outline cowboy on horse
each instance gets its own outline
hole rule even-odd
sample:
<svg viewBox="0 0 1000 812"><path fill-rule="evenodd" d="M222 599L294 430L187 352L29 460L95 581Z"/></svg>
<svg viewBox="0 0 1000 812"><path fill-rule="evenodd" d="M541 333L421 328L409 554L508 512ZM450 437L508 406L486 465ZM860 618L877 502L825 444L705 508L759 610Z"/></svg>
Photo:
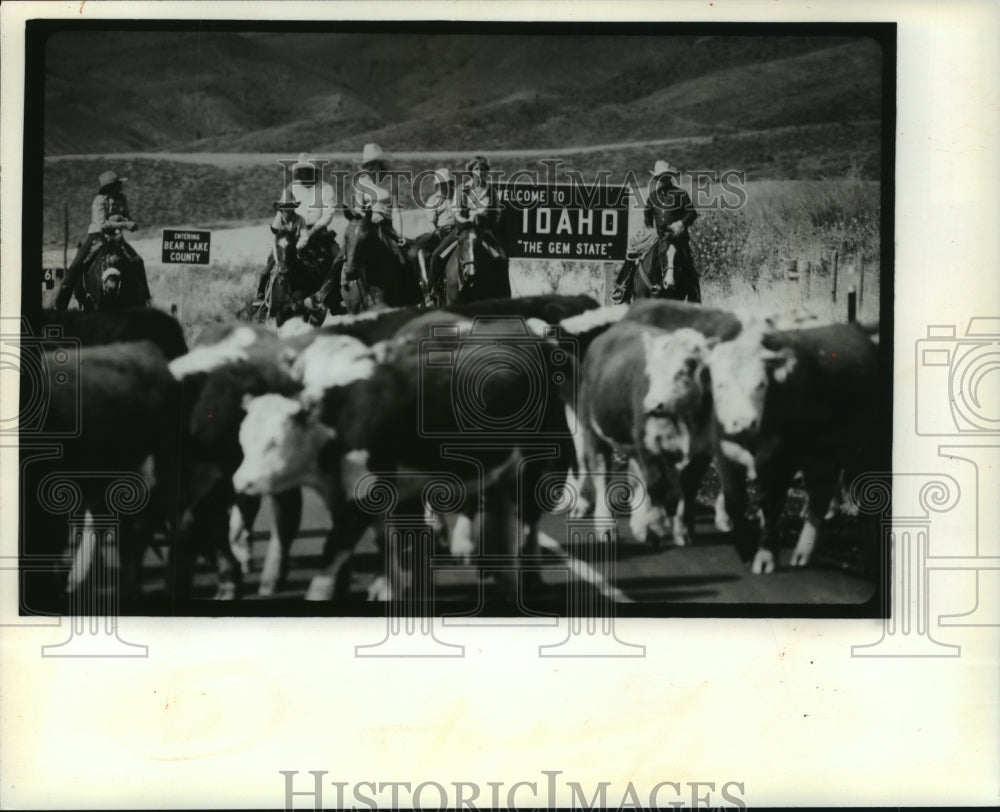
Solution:
<svg viewBox="0 0 1000 812"><path fill-rule="evenodd" d="M350 221L369 216L379 238L396 257L401 265L410 262L405 252L407 242L402 236L403 224L401 211L390 189L391 157L376 143L366 143L363 148L361 159L352 183L354 191L350 206L344 213ZM333 310L340 308L344 288L356 282L355 278L341 278L346 258L341 252L320 289L306 300L307 307L325 304Z"/></svg>
<svg viewBox="0 0 1000 812"><path fill-rule="evenodd" d="M302 221L295 239L295 244L299 257L307 262L311 261L322 269L324 277L339 253L335 231L332 226L335 209L334 188L326 181L319 182L316 166L309 159L308 154L302 153L292 168L292 182L284 189L281 201L289 207L293 201L296 205L290 211L298 210L298 219ZM262 304L275 259L272 251L269 255L265 268L259 280L255 306ZM277 235L281 227L282 209L275 203L277 212L271 226L271 232Z"/></svg>
<svg viewBox="0 0 1000 812"><path fill-rule="evenodd" d="M626 260L617 278L613 299L617 302L631 300L641 290L647 297L674 299L701 302L700 286L694 266L688 230L698 215L688 194L675 183L679 171L666 161L657 160L651 173L651 190L644 212L645 229L631 238ZM635 276L638 271L643 286L636 286Z"/></svg>
<svg viewBox="0 0 1000 812"><path fill-rule="evenodd" d="M117 263L127 267L138 292L137 296L147 307L152 304L143 260L121 235L122 230L137 231L137 226L131 217L126 196L123 192L123 183L127 180L109 169L99 175L99 190L92 202L91 219L88 231L67 271L56 298L56 309L65 310L81 282L84 270L103 248L113 246L123 262ZM102 276L102 285L112 281L121 284L121 268L107 268Z"/></svg>
<svg viewBox="0 0 1000 812"><path fill-rule="evenodd" d="M457 224L455 209L455 181L449 169L440 167L435 173L435 192L428 201L427 207L431 230L415 239L420 252L419 257L422 266L429 263L428 258L432 256L435 250L451 233ZM435 286L430 282L431 277L426 267L422 267L426 285L426 302L429 306L434 304Z"/></svg>
<svg viewBox="0 0 1000 812"><path fill-rule="evenodd" d="M476 156L465 166L470 175L463 185L453 205L454 226L449 230L433 253L429 265L429 299L435 297L439 298L443 280L443 267L444 257L458 239L464 226L472 225L480 227L482 240L489 253L497 262L506 265L507 256L495 233L500 214L495 189L488 176L490 164L484 156Z"/></svg>

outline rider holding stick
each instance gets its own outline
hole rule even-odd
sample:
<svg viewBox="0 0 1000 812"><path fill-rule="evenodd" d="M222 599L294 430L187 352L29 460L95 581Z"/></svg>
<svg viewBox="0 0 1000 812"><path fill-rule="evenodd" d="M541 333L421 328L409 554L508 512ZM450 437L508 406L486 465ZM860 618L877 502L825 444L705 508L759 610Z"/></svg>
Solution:
<svg viewBox="0 0 1000 812"><path fill-rule="evenodd" d="M131 217L122 185L128 178L119 177L114 171L106 170L99 177L99 192L92 201L91 220L87 235L80 245L77 254L67 270L56 299L56 309L65 310L82 277L83 270L116 231L127 229L134 232L137 226ZM120 250L126 260L130 263L143 300L148 307L152 304L143 260L126 241L122 238Z"/></svg>

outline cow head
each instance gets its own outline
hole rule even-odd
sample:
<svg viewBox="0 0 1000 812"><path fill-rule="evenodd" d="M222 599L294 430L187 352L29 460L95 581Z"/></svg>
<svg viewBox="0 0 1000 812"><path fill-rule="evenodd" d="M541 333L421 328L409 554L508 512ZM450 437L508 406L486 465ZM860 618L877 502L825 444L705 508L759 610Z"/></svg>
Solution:
<svg viewBox="0 0 1000 812"><path fill-rule="evenodd" d="M709 389L709 384L706 368L708 349L706 338L699 332L689 328L684 328L671 333L642 332L648 387L642 403L645 420L644 444L650 452L660 454L676 462L686 460L691 452L691 425L699 410Z"/></svg>
<svg viewBox="0 0 1000 812"><path fill-rule="evenodd" d="M771 384L782 385L787 381L796 364L794 352L786 347L776 352L766 348L762 342L766 324L746 328L733 340L719 343L712 348L708 361L711 372L711 383L715 412L724 432L731 435L757 431L761 424L767 392Z"/></svg>
<svg viewBox="0 0 1000 812"><path fill-rule="evenodd" d="M273 394L268 394L258 397L246 397L243 404L246 415L239 429L239 439L244 459L233 476L233 487L239 494L258 495L274 493L313 482L318 475L318 460L320 449L336 435L333 429L321 423L312 411L300 401Z"/></svg>

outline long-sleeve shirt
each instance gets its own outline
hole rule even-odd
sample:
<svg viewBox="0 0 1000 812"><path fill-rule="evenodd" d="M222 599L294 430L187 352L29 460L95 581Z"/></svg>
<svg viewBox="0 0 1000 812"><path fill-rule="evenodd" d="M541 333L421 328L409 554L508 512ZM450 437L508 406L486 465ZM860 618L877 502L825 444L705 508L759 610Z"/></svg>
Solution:
<svg viewBox="0 0 1000 812"><path fill-rule="evenodd" d="M122 194L115 195L97 194L92 202L91 217L91 222L88 229L88 234L101 234L105 229L117 227L116 220L131 220L126 196Z"/></svg>
<svg viewBox="0 0 1000 812"><path fill-rule="evenodd" d="M484 212L487 214L485 223L487 227L493 228L499 218L499 209L496 202L493 185L487 182L478 185L471 181L465 184L459 191L457 198L457 206L462 217L470 218L476 214Z"/></svg>
<svg viewBox="0 0 1000 812"><path fill-rule="evenodd" d="M662 186L652 192L644 213L644 221L647 227L651 228L655 226L657 233L662 236L668 232L668 227L675 222L683 222L685 229L682 239L687 234L686 229L694 222L698 215L687 192L676 186Z"/></svg>
<svg viewBox="0 0 1000 812"><path fill-rule="evenodd" d="M437 192L428 200L429 208L428 213L432 230L436 230L450 227L455 225L456 221L453 200L447 195Z"/></svg>
<svg viewBox="0 0 1000 812"><path fill-rule="evenodd" d="M326 228L331 224L335 213L335 202L333 186L325 181L321 184L303 184L299 182L293 182L288 188L288 192L294 200L300 203L298 213L304 220L305 226L311 229Z"/></svg>

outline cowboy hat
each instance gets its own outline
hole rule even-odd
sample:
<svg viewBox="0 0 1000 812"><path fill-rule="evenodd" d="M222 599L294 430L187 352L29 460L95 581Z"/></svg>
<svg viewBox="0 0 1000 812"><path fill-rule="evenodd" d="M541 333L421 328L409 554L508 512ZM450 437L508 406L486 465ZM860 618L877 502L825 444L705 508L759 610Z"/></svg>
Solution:
<svg viewBox="0 0 1000 812"><path fill-rule="evenodd" d="M106 170L99 175L99 185L101 189L115 182L125 182L127 178L118 176L113 170Z"/></svg>
<svg viewBox="0 0 1000 812"><path fill-rule="evenodd" d="M366 143L364 146L360 163L362 167L370 163L377 162L381 162L388 164L391 158L389 154L384 152L380 146L376 143Z"/></svg>
<svg viewBox="0 0 1000 812"><path fill-rule="evenodd" d="M316 165L311 161L310 156L306 153L301 153L292 168L292 176L293 180L306 184L312 184L316 182L317 176Z"/></svg>
<svg viewBox="0 0 1000 812"><path fill-rule="evenodd" d="M675 166L664 160L657 160L654 165L654 169L649 173L655 178L665 174L671 174L675 175L679 174L679 170Z"/></svg>
<svg viewBox="0 0 1000 812"><path fill-rule="evenodd" d="M287 188L283 192L280 200L274 202L274 208L277 210L294 210L299 207L300 203L294 199Z"/></svg>
<svg viewBox="0 0 1000 812"><path fill-rule="evenodd" d="M452 174L448 168L440 168L435 171L435 185L439 186L454 182Z"/></svg>
<svg viewBox="0 0 1000 812"><path fill-rule="evenodd" d="M483 165L485 171L489 171L490 167L489 160L485 157L480 155L479 154L466 163L466 170L471 171L478 164Z"/></svg>

